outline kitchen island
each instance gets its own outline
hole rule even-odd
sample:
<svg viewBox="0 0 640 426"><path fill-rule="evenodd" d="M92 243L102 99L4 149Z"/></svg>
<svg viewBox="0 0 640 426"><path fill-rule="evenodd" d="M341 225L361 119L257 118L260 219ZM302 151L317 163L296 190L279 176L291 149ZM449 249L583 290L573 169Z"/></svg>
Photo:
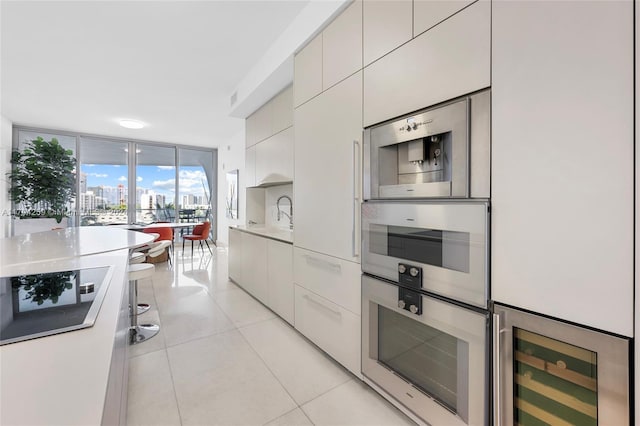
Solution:
<svg viewBox="0 0 640 426"><path fill-rule="evenodd" d="M85 227L29 234L0 240L0 276L5 277L17 275L109 266L111 278L93 327L0 346L0 424L13 425L88 425L124 423L126 409L128 326L129 322L127 281L128 249L146 244L152 240L150 235L123 230ZM2 285L0 291L7 293L7 285Z"/></svg>

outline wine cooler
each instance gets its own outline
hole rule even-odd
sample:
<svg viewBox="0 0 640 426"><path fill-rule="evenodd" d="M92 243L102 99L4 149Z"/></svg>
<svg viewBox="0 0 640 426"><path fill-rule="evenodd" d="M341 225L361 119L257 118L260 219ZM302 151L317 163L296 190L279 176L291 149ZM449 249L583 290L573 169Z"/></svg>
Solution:
<svg viewBox="0 0 640 426"><path fill-rule="evenodd" d="M514 425L527 426L550 425L630 425L630 340L495 304L494 312L494 424L501 426Z"/></svg>

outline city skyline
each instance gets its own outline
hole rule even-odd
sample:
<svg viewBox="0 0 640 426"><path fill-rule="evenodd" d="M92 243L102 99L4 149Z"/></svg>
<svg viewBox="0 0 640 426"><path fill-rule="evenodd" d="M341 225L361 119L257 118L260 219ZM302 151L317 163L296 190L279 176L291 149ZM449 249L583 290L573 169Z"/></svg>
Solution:
<svg viewBox="0 0 640 426"><path fill-rule="evenodd" d="M143 191L152 191L156 194L163 195L169 203L173 202L175 194L175 166L142 166L138 165L136 169L136 191L138 195ZM91 188L102 187L115 189L120 185L128 186L128 168L124 165L113 165L81 164L81 176L86 176L86 180L81 179L81 193L86 193ZM206 175L202 167L196 166L182 166L179 170L179 190L180 196L179 203L186 196L190 195L198 197L205 203L209 190ZM203 186L203 182L207 189L206 195Z"/></svg>

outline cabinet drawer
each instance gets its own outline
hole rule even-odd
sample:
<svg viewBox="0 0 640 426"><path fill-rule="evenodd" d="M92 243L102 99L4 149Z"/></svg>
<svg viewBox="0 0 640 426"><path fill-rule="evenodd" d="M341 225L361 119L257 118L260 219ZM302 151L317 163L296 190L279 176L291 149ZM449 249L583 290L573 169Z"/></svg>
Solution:
<svg viewBox="0 0 640 426"><path fill-rule="evenodd" d="M295 328L357 376L361 378L361 325L360 316L346 310L322 297L296 285L295 290Z"/></svg>
<svg viewBox="0 0 640 426"><path fill-rule="evenodd" d="M361 289L360 282L361 268L359 264L295 247L294 252L294 282L299 285L359 315L361 308Z"/></svg>
<svg viewBox="0 0 640 426"><path fill-rule="evenodd" d="M490 56L491 16L490 1L480 0L428 31L368 66L364 71L364 125L368 126L460 96L489 86L491 82L490 77Z"/></svg>

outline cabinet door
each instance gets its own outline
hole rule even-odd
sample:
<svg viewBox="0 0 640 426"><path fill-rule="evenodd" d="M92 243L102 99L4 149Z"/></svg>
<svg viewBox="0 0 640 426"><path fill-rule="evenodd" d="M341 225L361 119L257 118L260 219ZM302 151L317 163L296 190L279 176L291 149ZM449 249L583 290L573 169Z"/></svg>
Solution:
<svg viewBox="0 0 640 426"><path fill-rule="evenodd" d="M298 331L308 338L358 377L361 377L361 317L302 287L295 285L295 326Z"/></svg>
<svg viewBox="0 0 640 426"><path fill-rule="evenodd" d="M267 102L246 119L246 146L249 147L267 138L272 135L271 129L272 123L272 106L271 102Z"/></svg>
<svg viewBox="0 0 640 426"><path fill-rule="evenodd" d="M490 69L491 3L486 0L480 0L452 17L368 66L364 72L364 122L365 126L377 123L405 114L487 87L491 84Z"/></svg>
<svg viewBox="0 0 640 426"><path fill-rule="evenodd" d="M322 87L324 91L362 68L362 1L356 0L323 31L322 56Z"/></svg>
<svg viewBox="0 0 640 426"><path fill-rule="evenodd" d="M437 24L475 1L476 0L414 0L413 5L413 35L416 36L431 28Z"/></svg>
<svg viewBox="0 0 640 426"><path fill-rule="evenodd" d="M412 38L412 14L413 2L410 0L380 0L378 1L365 1L363 4L363 48L364 64L367 65L408 41Z"/></svg>
<svg viewBox="0 0 640 426"><path fill-rule="evenodd" d="M270 101L272 104L272 117L271 134L273 135L293 125L293 87L289 86Z"/></svg>
<svg viewBox="0 0 640 426"><path fill-rule="evenodd" d="M294 324L294 304L293 271L293 245L271 240L267 240L268 278L268 306L275 312L292 325Z"/></svg>
<svg viewBox="0 0 640 426"><path fill-rule="evenodd" d="M259 143L255 146L256 150L256 175L255 179L257 185L268 183L289 182L293 180L294 142L294 132L292 127L289 128Z"/></svg>
<svg viewBox="0 0 640 426"><path fill-rule="evenodd" d="M298 106L322 92L322 32L299 52L295 55L294 62L294 105Z"/></svg>
<svg viewBox="0 0 640 426"><path fill-rule="evenodd" d="M251 187L256 185L256 147L255 145L246 149L245 154L245 187Z"/></svg>
<svg viewBox="0 0 640 426"><path fill-rule="evenodd" d="M243 270L242 264L243 260L242 247L242 233L234 229L229 229L228 267L228 277L241 286L243 282L242 272Z"/></svg>
<svg viewBox="0 0 640 426"><path fill-rule="evenodd" d="M359 257L353 255L359 251L359 204L355 199L360 193L361 156L360 147L362 140L362 73L359 72L296 109L294 126L295 138L294 203L295 245L304 248L348 260L359 262Z"/></svg>
<svg viewBox="0 0 640 426"><path fill-rule="evenodd" d="M242 287L253 296L266 305L268 300L267 293L267 239L242 232L242 257L243 277Z"/></svg>
<svg viewBox="0 0 640 426"><path fill-rule="evenodd" d="M633 332L633 81L633 2L501 2L493 2L492 68L492 298L500 302L627 336Z"/></svg>

